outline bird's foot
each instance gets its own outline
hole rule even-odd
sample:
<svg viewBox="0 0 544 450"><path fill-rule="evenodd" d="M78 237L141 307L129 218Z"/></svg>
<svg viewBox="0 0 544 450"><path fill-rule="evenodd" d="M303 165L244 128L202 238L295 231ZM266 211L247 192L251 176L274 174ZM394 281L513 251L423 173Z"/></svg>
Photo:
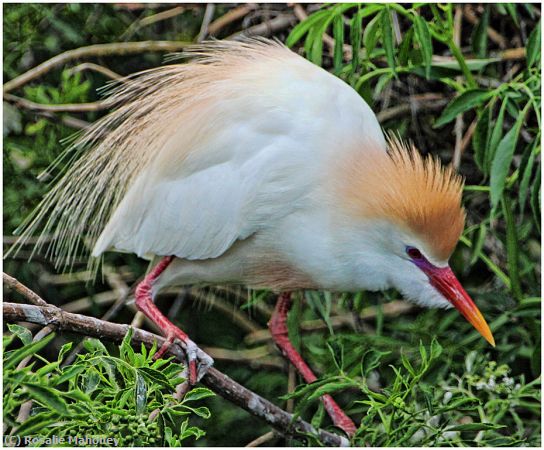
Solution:
<svg viewBox="0 0 544 450"><path fill-rule="evenodd" d="M187 381L190 386L194 386L206 373L213 364L213 359L203 351L184 333L178 328L172 325L172 327L165 331L166 333L164 342L154 356L154 359L160 359L176 342L182 347L186 355L187 361Z"/></svg>

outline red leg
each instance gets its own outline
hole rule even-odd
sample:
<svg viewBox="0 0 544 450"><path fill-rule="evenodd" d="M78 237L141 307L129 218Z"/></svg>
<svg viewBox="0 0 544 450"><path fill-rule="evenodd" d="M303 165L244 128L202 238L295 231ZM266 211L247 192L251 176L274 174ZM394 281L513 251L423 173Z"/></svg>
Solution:
<svg viewBox="0 0 544 450"><path fill-rule="evenodd" d="M288 331L286 322L288 313L292 305L291 293L284 293L279 296L276 306L269 323L269 328L273 338L285 357L292 363L308 384L318 379L291 343L288 336ZM321 397L325 407L334 424L350 436L356 432L356 428L352 420L347 416L330 395L327 394Z"/></svg>
<svg viewBox="0 0 544 450"><path fill-rule="evenodd" d="M153 283L168 266L174 258L173 256L164 257L152 270L137 287L135 293L136 306L152 321L161 329L166 338L165 342L155 355L155 358L161 358L175 339L179 339L183 346L187 355L188 367L188 381L190 385L194 385L200 377L197 369L197 361L200 363L201 375L205 374L205 370L213 364L213 360L196 346L182 330L177 327L163 315L154 303L151 292Z"/></svg>

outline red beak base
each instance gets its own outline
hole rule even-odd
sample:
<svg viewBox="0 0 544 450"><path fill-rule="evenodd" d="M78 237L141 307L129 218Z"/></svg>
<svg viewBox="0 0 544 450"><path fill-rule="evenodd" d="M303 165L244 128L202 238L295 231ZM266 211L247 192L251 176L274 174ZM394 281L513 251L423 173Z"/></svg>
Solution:
<svg viewBox="0 0 544 450"><path fill-rule="evenodd" d="M467 293L461 285L453 273L450 267L440 268L432 267L432 269L422 269L429 277L432 286L436 288L476 329L494 348L495 346L495 340L487 323L481 313Z"/></svg>

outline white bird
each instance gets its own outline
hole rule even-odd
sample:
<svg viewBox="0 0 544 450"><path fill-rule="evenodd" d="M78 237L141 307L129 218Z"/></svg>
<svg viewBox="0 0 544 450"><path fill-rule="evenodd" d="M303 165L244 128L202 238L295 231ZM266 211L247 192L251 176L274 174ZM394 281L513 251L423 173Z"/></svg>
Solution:
<svg viewBox="0 0 544 450"><path fill-rule="evenodd" d="M395 139L386 140L374 113L352 87L276 42L260 39L248 39L241 42L210 42L189 49L190 62L152 69L124 80L113 92L111 99L119 108L92 126L69 152L86 150L45 198L23 234L23 241L46 219L44 233L55 237L52 255L70 264L83 235L93 244L92 256L98 258L107 250L131 252L145 258L162 258L136 290L136 305L162 329L170 342L178 337L189 350L189 381L196 382L195 345L176 327L155 307L152 298L166 285L235 283L282 292L269 326L276 343L309 383L316 378L289 342L285 322L291 304L289 292L301 289L322 289L338 291L397 289L409 300L428 307L455 307L494 346L494 340L486 322L447 264L463 229L465 214L461 204L462 180L451 167L443 167L436 158L423 158L416 149ZM329 395L322 399L335 424L351 434L356 428ZM206 365L205 356L200 355L200 365Z"/></svg>

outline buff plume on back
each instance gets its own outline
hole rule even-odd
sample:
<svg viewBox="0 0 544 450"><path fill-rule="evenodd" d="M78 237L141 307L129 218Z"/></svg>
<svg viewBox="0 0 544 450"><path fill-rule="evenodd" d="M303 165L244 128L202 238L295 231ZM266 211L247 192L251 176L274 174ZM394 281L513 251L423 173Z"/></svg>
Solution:
<svg viewBox="0 0 544 450"><path fill-rule="evenodd" d="M134 74L114 83L106 90L113 112L96 122L77 139L59 158L53 165L64 159L71 159L67 171L17 231L22 233L17 243L9 252L16 251L31 236L40 231L40 237L34 251L38 251L50 241L47 252L56 262L56 266L71 267L85 237L88 248L93 247L112 213L138 175L152 163L163 163L163 171L180 171L189 152L212 131L222 119L219 104L238 90L259 89L259 77L254 75L257 70L264 77L270 66L278 68L282 66L281 60L300 58L278 42L256 38L239 41L213 41L191 47L181 55L192 59L188 62L156 68ZM96 268L98 259L89 259L90 267Z"/></svg>

